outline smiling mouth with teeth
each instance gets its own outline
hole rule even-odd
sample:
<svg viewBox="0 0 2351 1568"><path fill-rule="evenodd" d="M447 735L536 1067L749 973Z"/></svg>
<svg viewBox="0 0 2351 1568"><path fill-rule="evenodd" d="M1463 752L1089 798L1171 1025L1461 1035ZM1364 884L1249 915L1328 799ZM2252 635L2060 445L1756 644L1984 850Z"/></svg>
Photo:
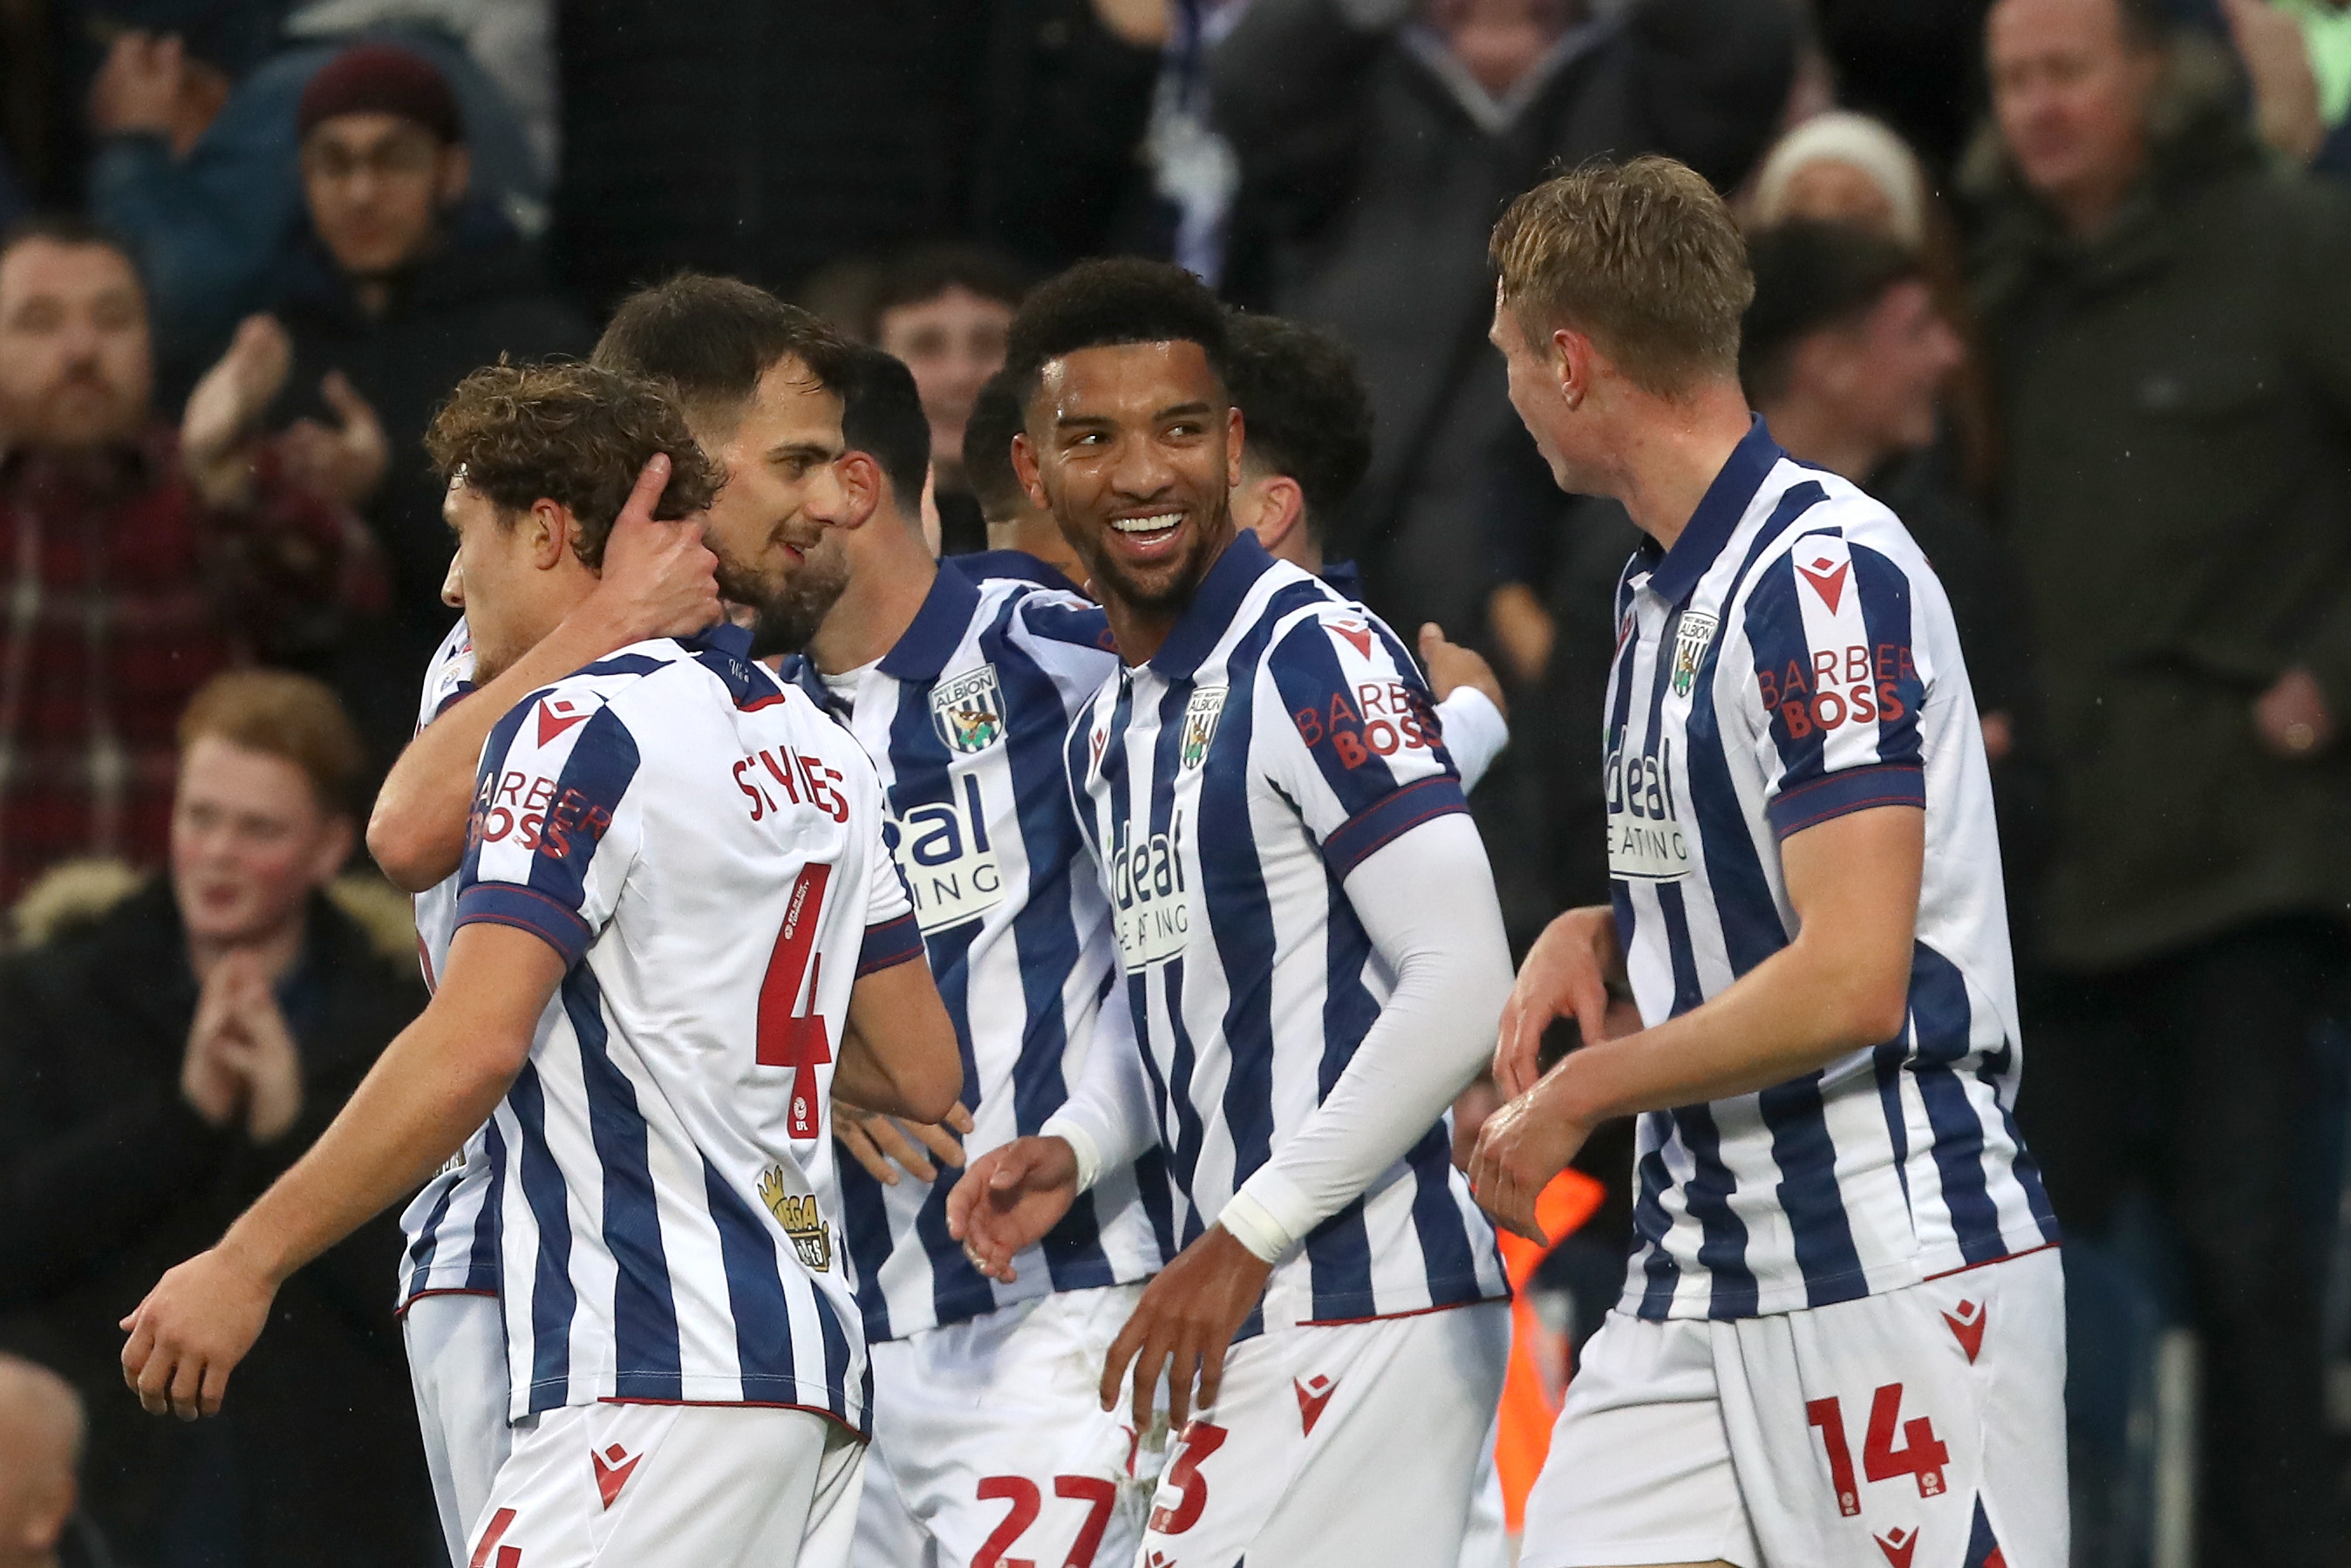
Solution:
<svg viewBox="0 0 2351 1568"><path fill-rule="evenodd" d="M1183 521L1184 514L1179 511L1138 517L1112 519L1113 528L1123 534L1134 535L1158 533L1172 530Z"/></svg>

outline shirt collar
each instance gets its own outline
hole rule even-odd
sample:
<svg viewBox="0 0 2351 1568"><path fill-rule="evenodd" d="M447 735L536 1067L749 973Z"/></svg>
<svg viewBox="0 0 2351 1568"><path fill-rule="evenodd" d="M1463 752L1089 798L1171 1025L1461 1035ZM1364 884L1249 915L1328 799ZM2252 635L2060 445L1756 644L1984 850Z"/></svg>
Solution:
<svg viewBox="0 0 2351 1568"><path fill-rule="evenodd" d="M1171 680L1188 678L1224 635L1255 583L1275 562L1251 530L1241 529L1211 566L1200 582L1192 601L1148 664L1153 670Z"/></svg>
<svg viewBox="0 0 2351 1568"><path fill-rule="evenodd" d="M1326 561L1320 574L1323 581L1335 591L1349 598L1361 600L1362 575L1359 564L1354 559Z"/></svg>
<svg viewBox="0 0 2351 1568"><path fill-rule="evenodd" d="M716 651L746 664L750 663L752 632L722 619L699 632L673 639L690 652Z"/></svg>
<svg viewBox="0 0 2351 1568"><path fill-rule="evenodd" d="M928 593L907 629L880 662L881 673L900 681L925 682L937 677L967 632L980 600L978 587L950 560L942 560Z"/></svg>
<svg viewBox="0 0 2351 1568"><path fill-rule="evenodd" d="M1761 414L1752 415L1750 430L1734 449L1670 549L1658 553L1654 540L1644 542L1643 550L1654 560L1648 588L1669 603L1677 603L1691 591L1728 543L1769 474L1785 454L1772 438Z"/></svg>

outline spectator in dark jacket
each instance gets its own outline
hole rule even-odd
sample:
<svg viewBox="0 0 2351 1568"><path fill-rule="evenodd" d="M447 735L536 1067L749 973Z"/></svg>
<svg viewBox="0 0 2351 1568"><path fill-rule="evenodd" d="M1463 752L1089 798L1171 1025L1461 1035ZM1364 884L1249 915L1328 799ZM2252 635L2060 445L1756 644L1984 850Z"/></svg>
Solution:
<svg viewBox="0 0 2351 1568"><path fill-rule="evenodd" d="M299 107L303 185L313 237L283 288L277 308L291 345L290 371L275 410L313 481L364 510L390 557L394 580L394 631L341 681L380 766L408 738L416 678L455 615L439 598L452 544L441 510L443 488L422 454L429 416L466 372L507 355L518 362L588 351L593 341L586 323L544 287L534 252L488 204L468 199L471 163L456 101L434 65L406 49L373 44L350 49L312 78Z"/></svg>
<svg viewBox="0 0 2351 1568"><path fill-rule="evenodd" d="M381 603L381 570L357 519L294 480L282 445L239 439L268 394L255 388L267 344L241 345L207 376L179 434L153 421L147 315L140 280L116 241L78 222L41 220L0 242L0 896L11 902L34 873L74 855L116 855L150 869L163 858L174 764L171 725L193 691L224 667L254 660L320 665L356 620Z"/></svg>
<svg viewBox="0 0 2351 1568"><path fill-rule="evenodd" d="M325 1127L385 1044L423 1006L421 987L320 893L352 845L358 744L329 691L305 677L258 671L225 675L199 694L185 717L170 872L95 921L0 964L0 1343L54 1366L78 1388L90 1419L85 1505L119 1552L141 1564L167 1558L305 1568L326 1563L412 1568L433 1552L423 1465L389 1297L399 1235L381 1219L297 1275L278 1295L267 1342L241 1369L224 1425L155 1422L121 1385L120 1322L167 1265L210 1242Z"/></svg>
<svg viewBox="0 0 2351 1568"><path fill-rule="evenodd" d="M98 141L89 176L92 213L131 241L151 280L165 392L174 398L220 350L242 316L269 305L277 275L302 243L302 193L297 159L298 102L312 78L346 50L343 42L309 42L287 49L245 74L202 120L192 116L204 64L195 52L150 34L131 31L117 37L93 87L91 115ZM513 113L496 87L453 40L432 33L389 35L435 65L461 103L475 193L530 234L546 225L548 191Z"/></svg>
<svg viewBox="0 0 2351 1568"><path fill-rule="evenodd" d="M2244 123L2231 75L2164 31L2135 0L1999 0L1987 29L2000 146L1980 174L1991 200L1978 281L2005 423L2015 545L2034 615L2060 810L2043 917L2048 958L2062 973L2035 1033L2035 1086L2022 1110L2069 1227L2095 1228L2125 1177L2149 1176L2178 1227L2205 1366L2203 1561L2286 1568L2338 1561L2311 1264L2301 1242L2294 1151L2312 1033L2345 972L2342 920L2351 881L2351 203L2331 186L2272 172Z"/></svg>
<svg viewBox="0 0 2351 1568"><path fill-rule="evenodd" d="M1554 163L1660 151L1685 161L1724 189L1738 183L1768 141L1786 99L1794 60L1794 15L1781 0L1640 0L1610 20L1592 20L1573 0L1514 9L1516 23L1489 20L1486 7L1458 0L1254 0L1210 60L1217 121L1240 159L1228 289L1245 302L1333 328L1358 351L1377 413L1374 462L1355 501L1331 528L1332 552L1362 562L1368 602L1397 624L1476 625L1489 578L1475 539L1489 447L1514 424L1500 368L1486 343L1494 287L1483 244L1495 213Z"/></svg>

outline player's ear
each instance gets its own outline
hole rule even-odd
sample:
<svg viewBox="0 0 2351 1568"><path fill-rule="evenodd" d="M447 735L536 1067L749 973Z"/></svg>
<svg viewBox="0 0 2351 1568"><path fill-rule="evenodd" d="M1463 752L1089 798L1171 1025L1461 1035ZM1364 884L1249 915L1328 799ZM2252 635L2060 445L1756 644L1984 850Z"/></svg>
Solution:
<svg viewBox="0 0 2351 1568"><path fill-rule="evenodd" d="M1050 504L1042 486L1038 451L1024 430L1015 432L1011 441L1010 454L1015 474L1032 507L1045 512L1050 513Z"/></svg>
<svg viewBox="0 0 2351 1568"><path fill-rule="evenodd" d="M1589 336L1566 328L1560 328L1553 330L1550 341L1550 361L1562 404L1571 410L1579 408L1591 391L1598 351Z"/></svg>
<svg viewBox="0 0 2351 1568"><path fill-rule="evenodd" d="M541 571L553 570L572 549L578 534L578 526L569 508L552 499L542 497L534 502L528 514L518 526L526 531L526 540L533 566Z"/></svg>
<svg viewBox="0 0 2351 1568"><path fill-rule="evenodd" d="M883 500L884 481L877 460L870 454L853 449L845 451L833 465L846 501L846 527L857 528L872 518ZM906 497L898 497L902 511L906 504Z"/></svg>
<svg viewBox="0 0 2351 1568"><path fill-rule="evenodd" d="M1238 486L1241 482L1242 457L1245 446L1245 423L1241 409L1237 405L1228 408L1227 425L1228 489Z"/></svg>

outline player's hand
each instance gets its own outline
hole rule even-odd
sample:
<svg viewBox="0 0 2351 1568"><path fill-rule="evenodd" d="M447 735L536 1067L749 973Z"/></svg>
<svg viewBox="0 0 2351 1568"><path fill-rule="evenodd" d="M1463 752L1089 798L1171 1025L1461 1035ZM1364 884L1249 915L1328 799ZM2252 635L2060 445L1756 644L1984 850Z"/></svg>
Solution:
<svg viewBox="0 0 2351 1568"><path fill-rule="evenodd" d="M1428 674L1432 694L1440 704L1460 687L1468 686L1482 692L1507 718L1508 706L1499 682L1490 664L1474 650L1447 641L1440 626L1432 622L1422 626L1418 634L1418 652Z"/></svg>
<svg viewBox="0 0 2351 1568"><path fill-rule="evenodd" d="M1182 1251L1146 1287L1131 1318L1109 1348L1100 1387L1102 1407L1113 1409L1128 1366L1132 1362L1132 1419L1136 1431L1148 1430L1164 1364L1168 1386L1170 1430L1181 1432L1192 1411L1213 1409L1220 1385L1224 1361L1234 1335L1260 1298L1272 1266L1257 1257L1220 1226L1212 1226Z"/></svg>
<svg viewBox="0 0 2351 1568"><path fill-rule="evenodd" d="M2288 760L2304 760L2324 750L2334 737L2335 726L2325 691L2309 669L2299 665L2288 668L2254 705L2255 726L2263 746L2273 755Z"/></svg>
<svg viewBox="0 0 2351 1568"><path fill-rule="evenodd" d="M1607 1038L1608 977L1622 965L1613 912L1607 905L1573 909L1555 918L1530 949L1501 1014L1493 1072L1506 1100L1515 1100L1533 1088L1540 1075L1539 1059L1542 1034L1554 1019L1574 1017L1584 1040L1593 1043Z"/></svg>
<svg viewBox="0 0 2351 1568"><path fill-rule="evenodd" d="M216 1247L169 1270L120 1326L130 1334L121 1356L125 1380L149 1412L190 1421L219 1411L230 1375L263 1331L276 1286L224 1248Z"/></svg>
<svg viewBox="0 0 2351 1568"><path fill-rule="evenodd" d="M333 428L308 417L295 421L279 442L290 473L304 487L355 507L368 501L380 486L389 467L389 445L377 413L340 371L330 371L321 382L321 393L337 419Z"/></svg>
<svg viewBox="0 0 2351 1568"><path fill-rule="evenodd" d="M947 1210L950 1235L963 1243L967 1256L982 1274L1005 1283L1019 1278L1011 1261L1018 1253L1037 1243L1066 1213L1076 1197L1077 1164L1070 1145L1059 1136L1029 1136L1014 1140L980 1156L950 1193Z"/></svg>
<svg viewBox="0 0 2351 1568"><path fill-rule="evenodd" d="M716 581L716 558L704 542L703 517L699 514L674 521L657 521L653 516L672 472L671 458L658 452L648 460L614 523L606 545L601 580L590 598L593 610L606 618L616 648L659 637L688 635L716 623L723 617Z"/></svg>
<svg viewBox="0 0 2351 1568"><path fill-rule="evenodd" d="M923 1153L925 1148L944 1165L960 1169L966 1163L960 1136L971 1134L975 1125L967 1109L958 1102L942 1124L905 1122L866 1110L837 1096L832 1100L834 1137L867 1172L886 1186L897 1186L899 1166L924 1182L935 1181L939 1171Z"/></svg>
<svg viewBox="0 0 2351 1568"><path fill-rule="evenodd" d="M1568 1063L1563 1063L1533 1090L1517 1097L1489 1116L1480 1133L1467 1172L1472 1193L1482 1208L1501 1227L1546 1247L1554 1239L1545 1234L1536 1216L1539 1197L1551 1182L1573 1160L1592 1130L1558 1111L1556 1088Z"/></svg>

